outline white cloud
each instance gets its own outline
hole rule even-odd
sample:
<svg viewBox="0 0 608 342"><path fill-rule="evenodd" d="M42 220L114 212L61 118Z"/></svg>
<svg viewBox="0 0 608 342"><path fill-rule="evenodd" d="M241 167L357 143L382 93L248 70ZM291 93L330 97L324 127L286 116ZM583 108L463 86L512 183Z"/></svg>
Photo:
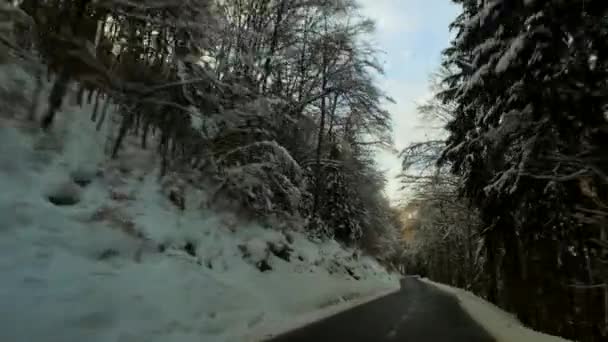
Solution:
<svg viewBox="0 0 608 342"><path fill-rule="evenodd" d="M420 117L417 110L417 106L430 98L431 94L429 90L426 82L418 83L410 83L397 79L383 79L380 86L392 97L396 99L396 103L387 105L387 109L391 112L393 121L395 146L399 152L412 143L425 140L436 133L429 129L427 123L423 122ZM399 191L400 185L397 177L401 170L401 161L398 156L398 154L387 151L379 151L376 156L376 160L381 170L385 172L388 181L385 190L390 199L396 203L402 196Z"/></svg>
<svg viewBox="0 0 608 342"><path fill-rule="evenodd" d="M402 10L408 5L409 1L405 0L358 0L359 4L363 6L363 13L376 21L378 33L381 35L386 35L395 34L401 32L410 32L415 30L419 25L419 20L415 17L408 15L408 11Z"/></svg>
<svg viewBox="0 0 608 342"><path fill-rule="evenodd" d="M426 131L421 128L425 125L420 119L416 108L431 96L426 82L416 83L409 83L405 81L396 79L385 79L381 81L381 86L390 96L396 100L396 103L387 105L387 109L391 112L395 137L395 144L398 149L403 149L412 142L419 141L425 138Z"/></svg>
<svg viewBox="0 0 608 342"><path fill-rule="evenodd" d="M410 49L405 49L401 51L400 56L404 59L406 60L411 58L414 54L412 50Z"/></svg>
<svg viewBox="0 0 608 342"><path fill-rule="evenodd" d="M384 61L386 76L379 80L380 86L397 102L386 106L393 118L395 147L400 151L412 143L436 137L438 132L430 129L420 118L417 112L417 107L430 97L428 74L439 66L441 48L446 47L450 37L448 27L450 21L454 19L458 6L447 0L358 0L362 7L362 14L376 20L377 26L375 37L381 50L386 51L387 55L381 56ZM390 199L396 202L403 197L398 194L399 183L396 177L401 170L401 162L396 154L382 150L377 155L376 160L381 170L385 171L388 181L386 192Z"/></svg>

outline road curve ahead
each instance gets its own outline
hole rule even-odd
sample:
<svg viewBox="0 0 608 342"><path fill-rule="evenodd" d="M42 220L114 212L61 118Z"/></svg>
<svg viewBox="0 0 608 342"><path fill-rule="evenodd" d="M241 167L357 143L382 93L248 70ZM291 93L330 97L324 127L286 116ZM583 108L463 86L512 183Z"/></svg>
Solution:
<svg viewBox="0 0 608 342"><path fill-rule="evenodd" d="M486 332L462 310L456 299L429 285L423 283L416 278L410 277L404 280L400 291L359 306L312 324L273 338L269 342L327 341L332 342L426 342L491 342L495 340Z"/></svg>

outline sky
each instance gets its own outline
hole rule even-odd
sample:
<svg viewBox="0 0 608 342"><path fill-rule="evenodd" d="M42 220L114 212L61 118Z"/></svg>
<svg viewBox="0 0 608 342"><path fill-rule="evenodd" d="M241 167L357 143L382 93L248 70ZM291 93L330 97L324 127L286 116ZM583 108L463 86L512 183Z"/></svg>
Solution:
<svg viewBox="0 0 608 342"><path fill-rule="evenodd" d="M399 151L413 142L422 141L430 134L417 114L416 107L430 97L429 82L430 75L438 69L441 59L441 51L448 46L450 38L449 25L458 14L459 7L448 0L359 0L363 14L375 20L377 27L374 39L376 44L383 52L380 58L384 62L385 72L380 81L381 86L397 103L386 106L393 118L395 146ZM388 179L386 193L393 202L398 202L403 196L398 192L399 184L396 177L400 170L400 162L397 155L387 151L380 151L376 158L381 170L385 171Z"/></svg>

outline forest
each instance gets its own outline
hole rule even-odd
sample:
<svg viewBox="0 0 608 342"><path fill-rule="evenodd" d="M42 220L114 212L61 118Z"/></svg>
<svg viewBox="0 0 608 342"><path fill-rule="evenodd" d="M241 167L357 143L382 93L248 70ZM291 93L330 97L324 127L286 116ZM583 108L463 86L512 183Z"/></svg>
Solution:
<svg viewBox="0 0 608 342"><path fill-rule="evenodd" d="M455 0L463 9L450 26L455 36L443 54L443 65L433 78L435 97L420 107L419 113L447 130L443 139L414 143L403 151L402 185L416 193L410 205L418 210L416 225L417 240L409 250L411 268L439 281L468 289L515 314L525 324L541 331L579 341L604 341L608 336L608 241L607 235L608 199L607 195L608 89L608 2L588 1Z"/></svg>
<svg viewBox="0 0 608 342"><path fill-rule="evenodd" d="M536 330L578 341L605 341L608 336L608 152L608 3L604 0L451 0L462 8L450 26L453 38L441 56L442 66L432 77L434 97L419 107L419 115L442 131L435 138L412 144L399 153L403 162L400 182L410 198L407 208L394 208L384 193L386 179L373 158L378 149L394 150L391 117L385 105L393 101L377 84L383 70L378 49L371 40L375 22L361 15L355 0L28 0L0 3L0 43L10 48L0 51L0 64L17 59L25 63L41 82L50 79L53 85L42 117L36 118L37 108L31 108L31 117L49 132L73 83L77 86L77 102L95 103L90 119L100 128L108 124L108 106L120 107L120 116L106 150L110 156L119 156L126 136L137 137L143 149L154 149L161 158L161 176L196 171L194 182L212 182L218 198L229 198L246 216L272 224L304 221L307 233L363 249L389 266L468 290L515 314L520 321ZM399 215L404 210L415 209L414 241L402 242Z"/></svg>
<svg viewBox="0 0 608 342"><path fill-rule="evenodd" d="M162 158L161 175L196 170L200 182L213 180L218 197L229 198L249 217L265 221L282 222L304 218L307 231L313 236L332 237L348 245L358 246L388 261L397 258L397 214L383 194L385 178L373 161L374 150L392 148L390 116L382 104L392 101L376 84L375 77L382 73L376 49L368 40L375 23L359 14L355 1L303 0L151 1L26 0L13 7L6 5L6 19L13 28L2 39L11 49L11 58L26 60L39 79L52 79L53 87L48 99L38 99L48 105L39 121L43 130L52 130L54 118L74 82L78 88L78 102L95 103L91 118L101 130L110 104L118 106L122 114L108 147L108 153L116 158L126 136L137 136L143 148L154 148ZM36 108L32 108L32 120L36 115Z"/></svg>

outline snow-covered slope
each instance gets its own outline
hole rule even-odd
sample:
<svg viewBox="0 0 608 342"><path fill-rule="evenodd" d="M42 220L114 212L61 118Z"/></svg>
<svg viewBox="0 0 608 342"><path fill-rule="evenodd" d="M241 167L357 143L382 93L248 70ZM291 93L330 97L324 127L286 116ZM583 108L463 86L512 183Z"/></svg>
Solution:
<svg viewBox="0 0 608 342"><path fill-rule="evenodd" d="M566 339L537 332L522 325L513 315L508 313L479 297L467 291L431 281L426 278L421 280L444 291L452 295L458 299L462 308L489 333L495 338L497 342L569 342Z"/></svg>
<svg viewBox="0 0 608 342"><path fill-rule="evenodd" d="M22 119L29 105L22 102L32 93L32 80L19 69L4 67L0 72L4 77L0 82L0 291L0 341L22 342L139 341L230 341L257 340L279 328L285 329L294 324L317 317L322 311L346 300L375 295L398 288L397 277L388 273L374 260L342 247L334 241L313 242L296 229L275 230L242 220L233 213L207 209L198 205L208 200L205 188L185 187L186 209L182 212L166 197L166 188L159 183L153 153L140 150L131 145L118 161L108 161L103 153L106 142L104 132L98 133L89 119L91 108L67 107L59 116L52 133L44 134L36 130L34 125Z"/></svg>

